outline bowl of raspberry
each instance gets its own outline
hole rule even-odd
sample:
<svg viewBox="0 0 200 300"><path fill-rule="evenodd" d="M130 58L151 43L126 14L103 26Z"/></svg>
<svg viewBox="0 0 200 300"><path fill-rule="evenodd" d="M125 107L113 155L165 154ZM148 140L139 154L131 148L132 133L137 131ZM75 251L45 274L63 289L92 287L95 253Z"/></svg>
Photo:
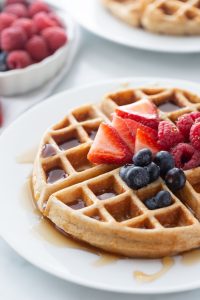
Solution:
<svg viewBox="0 0 200 300"><path fill-rule="evenodd" d="M65 14L55 11L52 7L42 0L28 1L30 0L6 0L0 1L1 5L0 18L0 95L7 96L22 94L38 88L54 77L62 68L65 64L67 57L70 42L73 34L72 25Z"/></svg>

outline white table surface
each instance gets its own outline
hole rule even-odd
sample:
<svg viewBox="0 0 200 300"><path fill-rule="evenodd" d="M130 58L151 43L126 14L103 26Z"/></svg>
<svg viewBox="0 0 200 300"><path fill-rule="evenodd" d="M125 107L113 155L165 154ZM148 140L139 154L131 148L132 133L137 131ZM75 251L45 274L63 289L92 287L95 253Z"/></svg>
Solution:
<svg viewBox="0 0 200 300"><path fill-rule="evenodd" d="M148 76L176 78L200 82L200 54L175 55L169 54L160 54L127 48L104 40L94 36L84 30L81 30L82 36L82 41L78 55L70 73L64 79L56 89L55 92L59 92L63 90L98 81L114 78L136 76ZM196 300L200 298L200 290L179 294L156 296L141 296L125 295L92 290L69 283L56 278L34 267L16 254L4 241L0 239L0 300L33 300L37 299L50 300L74 300L79 299L86 300L99 300L101 299L108 300L151 299L167 300L171 299L184 300L189 299ZM15 110L11 113L15 118Z"/></svg>

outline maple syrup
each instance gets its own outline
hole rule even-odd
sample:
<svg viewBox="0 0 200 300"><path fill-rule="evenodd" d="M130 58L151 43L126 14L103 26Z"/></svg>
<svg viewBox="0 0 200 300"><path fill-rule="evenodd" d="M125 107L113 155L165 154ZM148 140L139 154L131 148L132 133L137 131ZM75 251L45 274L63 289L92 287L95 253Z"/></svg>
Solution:
<svg viewBox="0 0 200 300"><path fill-rule="evenodd" d="M134 276L136 279L137 280L141 282L152 282L158 279L165 274L171 269L174 264L174 259L171 257L164 257L162 260L162 266L161 270L153 274L148 274L141 271L136 271L134 272Z"/></svg>
<svg viewBox="0 0 200 300"><path fill-rule="evenodd" d="M50 144L45 144L42 149L42 153L41 154L43 158L51 157L52 156L56 155L56 150L54 146Z"/></svg>
<svg viewBox="0 0 200 300"><path fill-rule="evenodd" d="M182 256L181 262L185 265L193 265L199 262L200 262L200 249L194 249L196 250L192 250L188 252L183 253Z"/></svg>
<svg viewBox="0 0 200 300"><path fill-rule="evenodd" d="M81 144L81 143L77 138L74 138L70 139L58 145L60 149L65 151L66 150L73 148Z"/></svg>
<svg viewBox="0 0 200 300"><path fill-rule="evenodd" d="M172 102L166 102L168 103L164 103L158 106L159 109L164 112L170 112L175 111L180 109L181 108Z"/></svg>
<svg viewBox="0 0 200 300"><path fill-rule="evenodd" d="M66 178L69 175L67 174L66 174L64 170L59 168L54 168L50 170L49 170L46 175L47 177L47 183L50 183L51 184L59 180Z"/></svg>
<svg viewBox="0 0 200 300"><path fill-rule="evenodd" d="M16 162L20 164L33 164L38 150L38 147L33 147L29 149L16 157Z"/></svg>

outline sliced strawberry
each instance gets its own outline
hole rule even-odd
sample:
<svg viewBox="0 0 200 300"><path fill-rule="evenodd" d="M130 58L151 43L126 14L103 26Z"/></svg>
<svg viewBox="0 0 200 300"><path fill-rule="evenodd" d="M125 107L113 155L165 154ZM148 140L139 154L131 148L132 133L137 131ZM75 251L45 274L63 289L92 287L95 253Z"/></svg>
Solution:
<svg viewBox="0 0 200 300"><path fill-rule="evenodd" d="M0 128L3 124L3 111L2 104L0 101Z"/></svg>
<svg viewBox="0 0 200 300"><path fill-rule="evenodd" d="M159 122L159 120L156 106L151 102L147 99L144 99L137 102L127 105L118 107L116 110L116 114L121 117L124 118L132 119L142 124L150 127L154 129L157 129Z"/></svg>
<svg viewBox="0 0 200 300"><path fill-rule="evenodd" d="M157 141L158 135L157 131L154 129L153 129L150 127L144 125L131 119L124 119L131 133L134 138L135 141L136 132L137 134L137 129L139 128L145 132L147 132L151 137L153 139L156 141Z"/></svg>
<svg viewBox="0 0 200 300"><path fill-rule="evenodd" d="M159 150L160 152L160 148L156 141L148 134L149 133L144 131L138 127L135 142L135 153L136 153L142 149L145 148L147 148L151 150L153 154L156 154Z"/></svg>
<svg viewBox="0 0 200 300"><path fill-rule="evenodd" d="M110 125L105 123L101 123L94 141L88 154L88 159L93 163L99 164L103 163L112 164L124 164L130 162L132 157L132 154L128 147L120 137L115 128Z"/></svg>
<svg viewBox="0 0 200 300"><path fill-rule="evenodd" d="M126 123L125 119L123 119L115 114L113 114L112 124L113 126L117 131L122 140L127 144L130 149L132 154L134 153L135 143L135 138L131 133L127 124Z"/></svg>

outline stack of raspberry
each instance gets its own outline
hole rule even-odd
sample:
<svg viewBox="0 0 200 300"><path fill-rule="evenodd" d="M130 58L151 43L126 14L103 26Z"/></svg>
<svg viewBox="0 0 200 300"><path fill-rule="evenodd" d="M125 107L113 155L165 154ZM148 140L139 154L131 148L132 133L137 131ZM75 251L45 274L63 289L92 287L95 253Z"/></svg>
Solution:
<svg viewBox="0 0 200 300"><path fill-rule="evenodd" d="M161 148L170 152L175 160L175 164L178 168L182 168L184 170L188 170L200 166L200 112L194 112L185 114L178 118L176 125L169 121L160 121L158 128L158 142Z"/></svg>
<svg viewBox="0 0 200 300"><path fill-rule="evenodd" d="M5 0L0 16L0 70L1 72L9 70L25 68L30 65L41 61L52 54L67 43L67 36L66 31L60 19L45 2L38 0L30 2L26 0Z"/></svg>

